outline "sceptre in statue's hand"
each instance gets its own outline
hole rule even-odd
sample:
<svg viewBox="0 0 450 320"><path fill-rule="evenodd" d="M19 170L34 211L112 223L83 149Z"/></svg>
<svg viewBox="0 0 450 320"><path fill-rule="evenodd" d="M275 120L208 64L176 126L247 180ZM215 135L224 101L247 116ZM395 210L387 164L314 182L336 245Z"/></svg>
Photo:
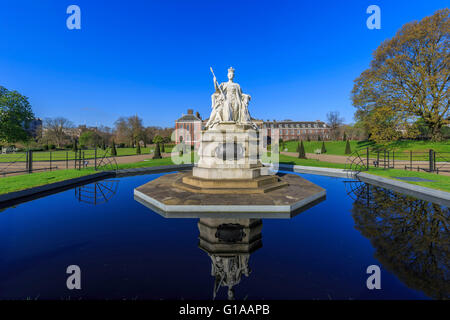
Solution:
<svg viewBox="0 0 450 320"><path fill-rule="evenodd" d="M210 67L210 70L213 76L213 79L216 90L219 89L220 92L222 97L225 99L225 96L223 91L221 87L217 81L216 77L213 71L212 67Z"/></svg>

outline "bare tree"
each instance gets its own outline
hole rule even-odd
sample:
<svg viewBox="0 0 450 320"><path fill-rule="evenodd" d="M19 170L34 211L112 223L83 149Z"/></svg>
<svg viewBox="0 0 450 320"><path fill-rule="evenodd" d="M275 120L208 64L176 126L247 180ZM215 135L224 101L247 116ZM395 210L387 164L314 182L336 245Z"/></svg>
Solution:
<svg viewBox="0 0 450 320"><path fill-rule="evenodd" d="M340 117L340 113L337 111L333 111L328 113L327 114L327 123L330 128L330 135L333 140L337 140L339 136L340 131L340 127L342 126L344 120Z"/></svg>
<svg viewBox="0 0 450 320"><path fill-rule="evenodd" d="M49 118L45 119L43 132L44 134L44 140L50 141L56 145L59 148L67 141L69 140L69 130L74 127L73 123L67 119L62 117L55 118Z"/></svg>

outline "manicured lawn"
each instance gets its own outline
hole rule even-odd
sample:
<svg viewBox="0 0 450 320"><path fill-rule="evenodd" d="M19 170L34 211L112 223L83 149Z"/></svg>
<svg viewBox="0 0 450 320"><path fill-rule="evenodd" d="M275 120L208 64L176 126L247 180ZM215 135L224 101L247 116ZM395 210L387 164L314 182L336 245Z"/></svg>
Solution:
<svg viewBox="0 0 450 320"><path fill-rule="evenodd" d="M33 161L50 161L50 159L53 161L75 160L75 153L70 150L58 150L56 151L39 151L33 152ZM0 154L0 162L5 162L26 161L26 153L16 153L14 154ZM125 156L136 155L136 148L116 148L117 156ZM84 156L85 159L93 159L95 156L95 150L94 149L90 150L81 150L82 157ZM112 149L103 150L99 148L97 151L97 158L101 158L106 155L110 157L110 150ZM141 147L141 154L153 154L154 151L154 147ZM172 146L165 147L165 152L168 153L172 151ZM76 156L79 157L79 151Z"/></svg>
<svg viewBox="0 0 450 320"><path fill-rule="evenodd" d="M450 192L450 176L447 176L423 172L411 171L396 169L389 169L385 170L380 168L370 168L368 173L377 175L389 178L395 179L395 177L417 177L426 179L434 181L426 182L413 182L409 181L399 180L404 182L422 186L440 190ZM295 165L319 167L339 168L344 169L346 165L325 162L309 159L300 159L284 155L280 155L280 163L291 164Z"/></svg>
<svg viewBox="0 0 450 320"><path fill-rule="evenodd" d="M77 170L73 169L67 170L62 170L43 172L22 175L0 178L0 194L3 194L11 192L18 191L34 187L70 179L92 174L98 172L93 169L89 168L90 169Z"/></svg>
<svg viewBox="0 0 450 320"><path fill-rule="evenodd" d="M338 155L345 155L345 151L346 141L325 141L325 146L327 150L327 154ZM322 141L303 141L306 153L315 153L315 150L319 149L320 151L322 145ZM299 141L288 141L284 143L289 152L298 152L297 149ZM350 141L351 149L352 152L357 149L358 141ZM280 144L280 150L282 147ZM285 151L284 149L281 151Z"/></svg>
<svg viewBox="0 0 450 320"><path fill-rule="evenodd" d="M132 163L122 164L118 164L118 168L121 169L139 168L146 167L161 166L168 165L172 165L174 164L169 156L168 158L156 159L151 159L147 161L144 161Z"/></svg>
<svg viewBox="0 0 450 320"><path fill-rule="evenodd" d="M393 156L397 160L410 160L410 151L413 152L412 156L413 161L427 161L429 156L427 152L431 149L437 152L436 157L436 161L450 161L450 141L437 142L423 141L399 141L383 144L375 144L374 142L364 141L350 141L351 151L360 150L360 153L366 156L365 148L369 147L370 152L369 156L372 158L377 158L377 151L380 151L379 155L382 159L384 155L382 151L386 150L391 151L390 156L391 161ZM334 155L349 156L345 154L346 141L325 141L326 154ZM306 153L315 153L315 150L321 149L322 141L303 141ZM298 141L288 141L284 143L288 152L297 152ZM282 151L286 151L284 148ZM394 150L394 155L392 153Z"/></svg>
<svg viewBox="0 0 450 320"><path fill-rule="evenodd" d="M430 173L423 172L411 171L396 169L391 169L385 170L381 169L371 168L368 173L409 183L421 186L440 190L450 192L450 176L439 175ZM418 182L406 181L399 179L395 179L395 177L417 177L430 180L434 180L429 182Z"/></svg>
<svg viewBox="0 0 450 320"><path fill-rule="evenodd" d="M344 170L345 166L344 164L340 164L321 161L313 159L301 159L294 157L288 156L281 154L280 155L279 161L280 163L307 166L319 167L340 168Z"/></svg>

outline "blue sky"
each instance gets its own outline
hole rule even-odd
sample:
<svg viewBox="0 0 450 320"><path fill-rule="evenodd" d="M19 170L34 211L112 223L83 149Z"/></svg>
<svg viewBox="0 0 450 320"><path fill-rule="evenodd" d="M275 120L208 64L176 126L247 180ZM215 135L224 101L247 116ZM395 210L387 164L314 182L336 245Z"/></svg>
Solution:
<svg viewBox="0 0 450 320"><path fill-rule="evenodd" d="M372 53L383 40L392 37L404 23L421 19L448 5L448 1L433 0L423 1L385 0L309 1L216 1L173 1L169 0L153 1L114 1L74 0L68 1L0 0L0 85L16 90L29 97L36 115L41 118L63 116L78 124L96 125L101 124L112 126L117 117L137 114L143 118L145 125L173 126L175 120L190 107L207 117L210 111L210 96L214 89L209 67L213 67L219 81L226 81L226 69L232 65L236 70L235 80L252 98L249 108L253 117L264 119L325 120L328 111L339 111L347 122L352 122L354 110L349 99L353 81L369 65ZM81 7L81 30L68 30L66 26L66 9L71 3ZM371 3L381 7L381 30L368 30L366 9Z"/></svg>

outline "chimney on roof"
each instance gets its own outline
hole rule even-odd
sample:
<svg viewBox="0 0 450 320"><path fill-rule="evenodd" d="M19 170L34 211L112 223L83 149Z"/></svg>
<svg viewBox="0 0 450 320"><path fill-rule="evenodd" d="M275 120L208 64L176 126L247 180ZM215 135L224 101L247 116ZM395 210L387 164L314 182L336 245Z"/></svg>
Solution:
<svg viewBox="0 0 450 320"><path fill-rule="evenodd" d="M189 115L193 115L193 109L188 109L187 111Z"/></svg>

